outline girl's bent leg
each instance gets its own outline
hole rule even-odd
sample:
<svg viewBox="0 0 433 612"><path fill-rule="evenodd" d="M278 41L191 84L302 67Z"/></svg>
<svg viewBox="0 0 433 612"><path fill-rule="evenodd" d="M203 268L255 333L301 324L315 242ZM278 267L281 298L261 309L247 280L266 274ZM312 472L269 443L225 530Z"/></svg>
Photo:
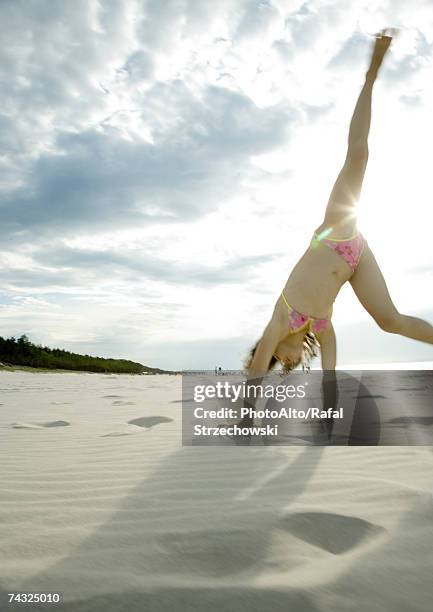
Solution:
<svg viewBox="0 0 433 612"><path fill-rule="evenodd" d="M363 306L381 328L385 331L428 343L433 344L433 326L426 321L416 317L402 314L397 310L389 294L386 283L371 249L366 244L365 249L358 266L350 281L356 295Z"/></svg>
<svg viewBox="0 0 433 612"><path fill-rule="evenodd" d="M398 318L394 322L390 329L388 331L413 339L433 344L433 326L426 321L422 319L412 316L399 314Z"/></svg>

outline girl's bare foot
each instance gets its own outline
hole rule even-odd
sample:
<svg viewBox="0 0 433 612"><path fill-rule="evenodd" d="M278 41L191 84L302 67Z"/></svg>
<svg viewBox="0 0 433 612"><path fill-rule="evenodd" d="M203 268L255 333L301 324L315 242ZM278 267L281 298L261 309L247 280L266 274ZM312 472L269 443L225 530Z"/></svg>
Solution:
<svg viewBox="0 0 433 612"><path fill-rule="evenodd" d="M366 75L374 79L376 78L378 71L388 50L392 40L398 32L398 30L394 28L386 28L377 34L374 46L369 69Z"/></svg>

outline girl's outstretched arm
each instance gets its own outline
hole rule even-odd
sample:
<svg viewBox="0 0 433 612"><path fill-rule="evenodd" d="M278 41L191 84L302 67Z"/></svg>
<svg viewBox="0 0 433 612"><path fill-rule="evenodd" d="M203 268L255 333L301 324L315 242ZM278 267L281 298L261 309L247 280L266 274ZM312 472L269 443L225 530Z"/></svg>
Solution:
<svg viewBox="0 0 433 612"><path fill-rule="evenodd" d="M321 358L321 362L322 370L335 370L336 364L336 338L334 329L331 322L327 329L319 334L318 335L320 346Z"/></svg>
<svg viewBox="0 0 433 612"><path fill-rule="evenodd" d="M287 332L287 324L282 317L274 314L274 315L266 327L262 337L258 344L250 366L248 369L248 378L254 378L261 376L268 371L271 359L277 347L285 332Z"/></svg>

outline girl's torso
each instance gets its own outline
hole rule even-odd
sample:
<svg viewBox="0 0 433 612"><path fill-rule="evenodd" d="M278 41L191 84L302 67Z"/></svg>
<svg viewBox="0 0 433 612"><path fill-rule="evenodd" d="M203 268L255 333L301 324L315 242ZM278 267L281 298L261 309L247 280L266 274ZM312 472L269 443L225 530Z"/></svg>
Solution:
<svg viewBox="0 0 433 612"><path fill-rule="evenodd" d="M293 269L287 281L283 291L288 303L299 312L304 313L316 318L331 318L332 306L343 284L350 279L362 254L364 243L363 238L355 228L351 233L333 232L322 225L317 229L309 246Z"/></svg>

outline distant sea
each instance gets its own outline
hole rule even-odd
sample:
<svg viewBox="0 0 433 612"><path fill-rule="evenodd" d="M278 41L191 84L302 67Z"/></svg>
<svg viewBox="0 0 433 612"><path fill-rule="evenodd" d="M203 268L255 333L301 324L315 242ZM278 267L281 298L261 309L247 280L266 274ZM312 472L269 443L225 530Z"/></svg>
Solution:
<svg viewBox="0 0 433 612"><path fill-rule="evenodd" d="M433 361L413 361L411 362L399 362L377 363L344 364L337 366L337 369L342 370L433 370Z"/></svg>
<svg viewBox="0 0 433 612"><path fill-rule="evenodd" d="M349 370L358 371L362 370L366 371L371 370L382 370L386 371L393 370L433 370L433 361L414 361L410 362L396 362L374 363L355 363L338 365L336 370ZM191 375L204 374L214 374L214 369L207 369L200 370L186 369L182 371L182 373ZM245 374L245 372L241 370L237 370L223 369L221 372L222 375L234 375ZM311 370L321 370L318 360L312 365ZM297 370L301 370L300 365Z"/></svg>

